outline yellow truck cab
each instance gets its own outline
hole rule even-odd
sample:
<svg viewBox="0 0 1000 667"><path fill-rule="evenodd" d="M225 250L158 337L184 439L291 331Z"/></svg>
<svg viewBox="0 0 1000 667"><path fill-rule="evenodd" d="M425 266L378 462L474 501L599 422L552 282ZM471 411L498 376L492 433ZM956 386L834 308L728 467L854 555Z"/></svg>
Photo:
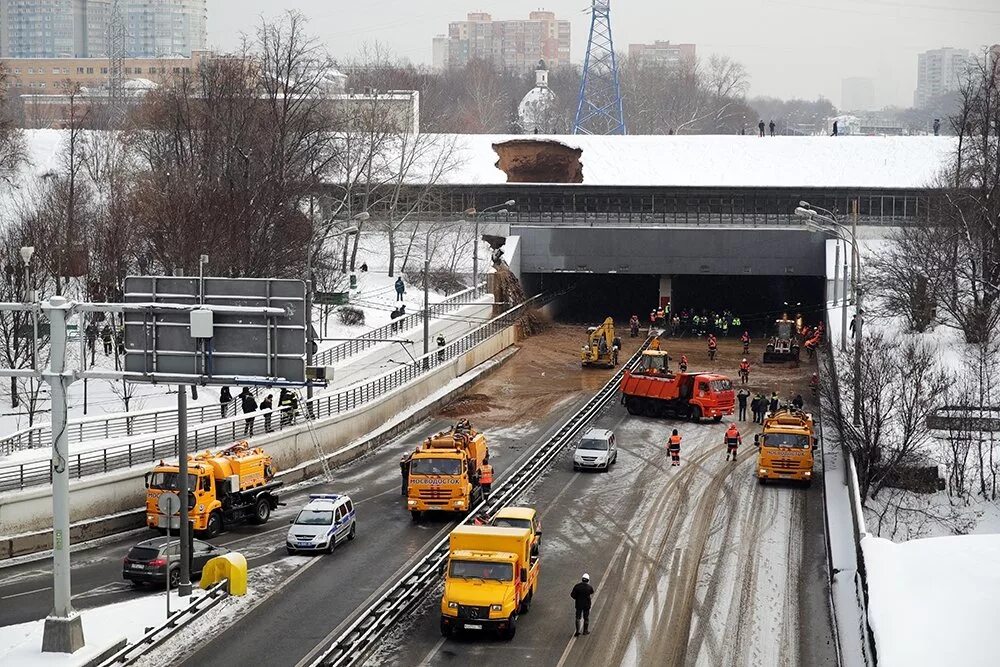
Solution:
<svg viewBox="0 0 1000 667"><path fill-rule="evenodd" d="M489 526L463 526L455 529L450 535L449 556L445 569L445 584L441 604L440 631L445 638L458 631L495 631L504 639L514 638L519 614L527 612L538 586L539 557L533 553L531 531L525 528L505 528Z"/></svg>
<svg viewBox="0 0 1000 667"><path fill-rule="evenodd" d="M493 527L518 528L525 528L532 532L532 542L536 556L540 545L542 532L540 519L536 510L530 507L518 507L510 506L502 509L497 512L490 523Z"/></svg>
<svg viewBox="0 0 1000 667"><path fill-rule="evenodd" d="M755 443L758 448L757 476L760 484L764 484L769 480L785 480L802 481L808 486L812 480L816 443L813 420L811 414L789 407L784 407L765 419L761 433L755 435Z"/></svg>
<svg viewBox="0 0 1000 667"><path fill-rule="evenodd" d="M405 462L406 505L414 521L419 521L426 511L445 511L466 513L483 500L483 490L480 480L482 469L488 460L489 452L485 435L476 431L463 419L454 428L434 435L422 442Z"/></svg>

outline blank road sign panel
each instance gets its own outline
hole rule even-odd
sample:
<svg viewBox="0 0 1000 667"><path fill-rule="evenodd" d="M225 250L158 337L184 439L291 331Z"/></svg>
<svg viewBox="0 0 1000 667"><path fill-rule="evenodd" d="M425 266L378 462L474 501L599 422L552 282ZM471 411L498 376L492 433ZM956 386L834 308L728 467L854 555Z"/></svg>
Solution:
<svg viewBox="0 0 1000 667"><path fill-rule="evenodd" d="M285 315L213 312L212 338L200 339L191 336L191 312L184 309L174 312L151 309L146 312L125 312L125 372L155 375L176 375L199 376L195 382L226 383L226 378L263 378L298 383L305 382L306 309L305 282L298 280L203 278L204 294L200 294L200 280L196 277L127 277L125 284L125 303L171 304L284 309Z"/></svg>

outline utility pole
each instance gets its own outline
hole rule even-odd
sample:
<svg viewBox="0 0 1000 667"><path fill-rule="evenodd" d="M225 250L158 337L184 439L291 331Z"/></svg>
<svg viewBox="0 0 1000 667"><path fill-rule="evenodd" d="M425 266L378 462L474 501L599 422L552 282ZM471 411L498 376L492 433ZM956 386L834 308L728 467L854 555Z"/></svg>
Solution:
<svg viewBox="0 0 1000 667"><path fill-rule="evenodd" d="M72 305L63 296L53 296L41 306L50 320L50 351L49 368L41 374L50 386L52 412L51 416L52 434L53 554L53 584L54 608L45 619L42 652L74 653L85 645L81 616L73 612L71 601L70 536L69 460L67 423L67 390L74 374L65 370L66 346L66 317Z"/></svg>
<svg viewBox="0 0 1000 667"><path fill-rule="evenodd" d="M855 278L854 288L855 292L854 373L854 387L853 426L861 426L860 413L861 375L862 331L863 322L862 307L862 293L863 289L860 285L860 259L857 238L858 202L856 198L852 203L852 238L854 242L854 259L857 264L857 269L854 274Z"/></svg>
<svg viewBox="0 0 1000 667"><path fill-rule="evenodd" d="M188 481L187 424L187 391L185 385L178 385L178 435L179 476L180 522L179 530L180 548L180 577L178 585L178 593L180 597L190 596L191 592L190 569L192 555L191 550L191 540L189 518L189 497L190 491ZM167 516L168 525L172 517Z"/></svg>

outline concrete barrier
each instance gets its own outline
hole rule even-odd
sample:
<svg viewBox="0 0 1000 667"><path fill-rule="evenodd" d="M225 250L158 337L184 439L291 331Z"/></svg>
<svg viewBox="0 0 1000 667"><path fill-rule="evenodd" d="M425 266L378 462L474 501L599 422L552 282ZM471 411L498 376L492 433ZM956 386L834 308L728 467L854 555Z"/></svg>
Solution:
<svg viewBox="0 0 1000 667"><path fill-rule="evenodd" d="M262 446L272 454L281 479L288 483L305 480L322 473L324 466L342 465L366 454L394 439L464 391L468 385L498 368L513 352L502 354L516 342L515 327L509 327L462 355L405 386L355 410L323 420L304 423L297 428L256 438L252 441L255 446ZM144 526L144 476L150 468L145 466L74 480L71 485L71 542L78 542ZM51 487L40 487L0 495L0 523L6 536L0 537L0 560L51 549Z"/></svg>

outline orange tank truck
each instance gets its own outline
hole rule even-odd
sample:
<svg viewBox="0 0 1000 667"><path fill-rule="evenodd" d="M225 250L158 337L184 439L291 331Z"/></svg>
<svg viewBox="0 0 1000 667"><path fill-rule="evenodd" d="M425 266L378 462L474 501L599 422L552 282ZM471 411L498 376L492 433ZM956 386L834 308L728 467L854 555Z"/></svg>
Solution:
<svg viewBox="0 0 1000 667"><path fill-rule="evenodd" d="M669 354L663 350L645 350L642 355L640 368L633 370L626 370L620 385L623 403L630 414L657 417L672 417L699 421L706 417L720 422L723 416L734 414L735 396L731 379L721 374L700 372L675 372L669 369Z"/></svg>

